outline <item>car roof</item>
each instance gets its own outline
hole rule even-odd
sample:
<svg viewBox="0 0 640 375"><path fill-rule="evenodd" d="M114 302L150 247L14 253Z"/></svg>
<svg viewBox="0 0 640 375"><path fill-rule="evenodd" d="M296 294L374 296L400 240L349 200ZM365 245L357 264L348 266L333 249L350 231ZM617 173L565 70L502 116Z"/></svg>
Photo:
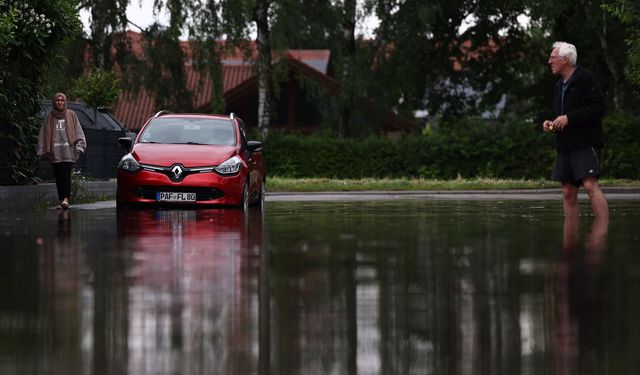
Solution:
<svg viewBox="0 0 640 375"><path fill-rule="evenodd" d="M67 107L75 112L82 127L90 129L102 129L107 130L120 131L124 129L124 127L114 115L107 112L97 111L96 122L94 124L94 109L86 106L85 104L76 102L68 102ZM44 109L43 114L46 116L52 109L52 103L46 100L41 102Z"/></svg>
<svg viewBox="0 0 640 375"><path fill-rule="evenodd" d="M192 113L164 113L151 118L212 118L224 120L231 120L230 116L226 115L214 114Z"/></svg>

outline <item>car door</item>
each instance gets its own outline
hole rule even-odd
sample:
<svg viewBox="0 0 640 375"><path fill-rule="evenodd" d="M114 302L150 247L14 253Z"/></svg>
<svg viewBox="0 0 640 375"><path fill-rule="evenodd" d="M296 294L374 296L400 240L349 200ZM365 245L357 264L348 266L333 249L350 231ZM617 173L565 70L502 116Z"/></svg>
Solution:
<svg viewBox="0 0 640 375"><path fill-rule="evenodd" d="M260 191L263 178L264 168L261 151L255 151L253 152L249 150L246 129L244 123L241 119L238 119L238 126L240 130L241 144L243 159L247 162L249 169L249 185L250 193L252 196Z"/></svg>

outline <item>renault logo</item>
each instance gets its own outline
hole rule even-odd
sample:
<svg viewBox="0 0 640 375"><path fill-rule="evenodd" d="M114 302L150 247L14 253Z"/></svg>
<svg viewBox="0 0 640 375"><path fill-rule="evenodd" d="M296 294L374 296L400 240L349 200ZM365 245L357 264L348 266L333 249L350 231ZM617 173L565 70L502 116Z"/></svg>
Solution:
<svg viewBox="0 0 640 375"><path fill-rule="evenodd" d="M179 165L174 165L171 169L172 174L174 179L179 180L183 172L183 170L181 166Z"/></svg>

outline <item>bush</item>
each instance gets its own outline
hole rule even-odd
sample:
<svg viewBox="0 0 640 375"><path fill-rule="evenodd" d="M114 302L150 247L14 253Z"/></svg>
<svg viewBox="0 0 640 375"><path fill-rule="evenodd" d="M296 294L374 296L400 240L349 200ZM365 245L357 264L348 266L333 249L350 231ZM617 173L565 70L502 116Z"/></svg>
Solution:
<svg viewBox="0 0 640 375"><path fill-rule="evenodd" d="M0 185L27 184L34 181L38 164L35 153L35 144L37 140L37 133L42 121L38 116L41 110L39 100L43 83L43 72L49 61L54 58L63 44L82 30L75 9L75 2L71 0L48 0L10 1L0 0L0 46L2 57L0 61L0 107L4 108L0 115Z"/></svg>
<svg viewBox="0 0 640 375"><path fill-rule="evenodd" d="M640 118L626 113L617 113L606 117L604 120L604 126L605 146L602 153L602 158L603 170L607 177L633 179L640 179L640 145Z"/></svg>
<svg viewBox="0 0 640 375"><path fill-rule="evenodd" d="M380 137L373 137L362 139L338 139L325 135L306 136L289 134L272 133L265 142L265 157L268 175L298 178L309 177L319 177L349 179L370 177L377 178L396 178L403 177L443 179L486 177L520 179L550 178L555 157L555 140L553 135L543 133L533 124L527 122L511 123L502 122L490 123L475 119L466 119L453 124L446 124L440 129L432 129L420 135L411 135L395 141ZM603 151L603 167L606 177L638 179L640 175L640 167L636 161L640 159L640 129L637 118L627 115L611 115L604 120L607 146Z"/></svg>

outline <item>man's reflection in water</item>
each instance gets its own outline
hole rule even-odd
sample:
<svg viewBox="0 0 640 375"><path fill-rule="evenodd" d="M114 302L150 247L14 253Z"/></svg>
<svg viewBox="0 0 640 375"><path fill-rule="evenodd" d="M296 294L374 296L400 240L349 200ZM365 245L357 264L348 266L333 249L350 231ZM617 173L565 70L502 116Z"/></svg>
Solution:
<svg viewBox="0 0 640 375"><path fill-rule="evenodd" d="M564 221L563 236L563 251L561 259L556 266L554 283L555 301L555 374L604 374L605 357L604 352L604 295L601 277L601 270L605 261L606 241L608 230L608 218L595 218L584 242L584 252L580 252L579 229L579 217L567 216Z"/></svg>

